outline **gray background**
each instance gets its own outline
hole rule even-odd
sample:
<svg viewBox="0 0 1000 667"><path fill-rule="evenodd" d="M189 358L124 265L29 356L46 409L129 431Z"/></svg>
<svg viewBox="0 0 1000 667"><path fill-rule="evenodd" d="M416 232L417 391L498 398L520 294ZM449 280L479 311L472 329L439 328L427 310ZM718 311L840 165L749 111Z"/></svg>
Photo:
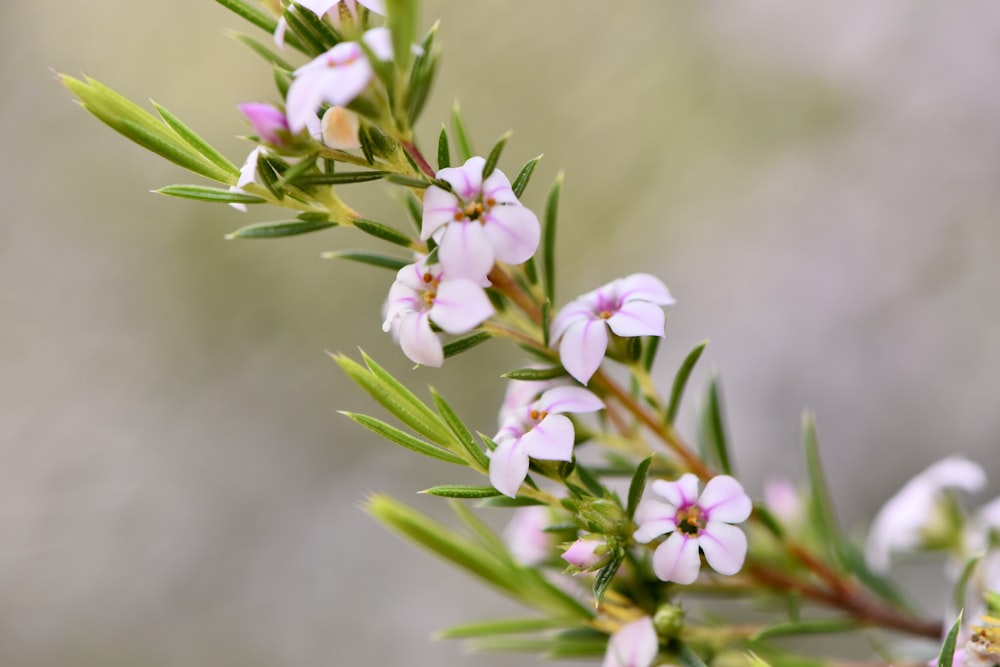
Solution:
<svg viewBox="0 0 1000 667"><path fill-rule="evenodd" d="M364 435L335 411L374 410L326 357L323 350L353 351L358 344L419 385L432 383L457 402L474 427L490 432L502 387L498 374L520 361L510 349L476 350L442 372L413 372L379 329L379 310L391 277L374 269L319 260L320 251L364 244L344 230L279 242L225 242L222 235L249 221L280 217L161 198L148 189L198 180L120 139L76 107L46 68L88 73L137 100L157 99L239 162L248 149L236 103L273 97L268 70L223 31L250 28L211 1L67 3L8 0L0 31L0 139L4 220L0 240L0 665L260 666L534 664L532 657L465 658L457 644L427 642L433 630L461 621L510 614L510 605L386 533L357 508L366 493L382 489L405 499L433 483L463 481ZM481 152L506 129L516 129L500 167L512 175L528 156L546 153L524 202L540 211L549 181L566 168L559 247L561 301L630 271L651 271L664 279L675 295L659 374L664 383L697 340L712 338L703 366L722 370L739 467L754 494L770 473L800 474L796 436L801 407L815 408L833 489L846 525L857 530L905 479L948 451L977 457L999 481L997 378L1000 363L997 270L1000 151L1000 10L993 3L871 2L517 2L426 2L423 26L442 16L443 70L421 128L428 147L457 95ZM378 219L405 224L377 183L349 190L348 203ZM945 584L932 564L922 571L929 612Z"/></svg>

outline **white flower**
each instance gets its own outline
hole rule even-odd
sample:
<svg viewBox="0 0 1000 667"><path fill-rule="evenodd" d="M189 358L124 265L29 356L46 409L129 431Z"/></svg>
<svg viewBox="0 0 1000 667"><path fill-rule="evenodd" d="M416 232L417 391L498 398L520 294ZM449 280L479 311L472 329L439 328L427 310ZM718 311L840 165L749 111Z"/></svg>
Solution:
<svg viewBox="0 0 1000 667"><path fill-rule="evenodd" d="M651 617L646 616L624 625L610 637L602 667L650 667L659 650L657 634Z"/></svg>

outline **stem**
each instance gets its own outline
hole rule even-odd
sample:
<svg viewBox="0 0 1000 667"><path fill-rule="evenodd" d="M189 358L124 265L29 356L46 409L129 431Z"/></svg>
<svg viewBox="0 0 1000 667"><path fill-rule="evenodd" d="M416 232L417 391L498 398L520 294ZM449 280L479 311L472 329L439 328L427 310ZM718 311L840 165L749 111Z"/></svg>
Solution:
<svg viewBox="0 0 1000 667"><path fill-rule="evenodd" d="M491 282L494 288L512 301L537 324L541 324L541 309L529 294L525 293L515 281L498 265L494 265L487 277Z"/></svg>
<svg viewBox="0 0 1000 667"><path fill-rule="evenodd" d="M436 173L429 163L425 159L414 142L410 141L402 141L401 144L403 148L409 156L418 166L423 174L432 179L436 178Z"/></svg>

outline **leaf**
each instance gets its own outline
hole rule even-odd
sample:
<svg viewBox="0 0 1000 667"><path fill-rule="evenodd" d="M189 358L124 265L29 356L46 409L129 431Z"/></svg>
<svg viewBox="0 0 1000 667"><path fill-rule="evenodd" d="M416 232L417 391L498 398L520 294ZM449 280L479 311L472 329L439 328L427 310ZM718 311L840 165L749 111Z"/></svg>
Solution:
<svg viewBox="0 0 1000 667"><path fill-rule="evenodd" d="M451 485L438 485L418 492L422 494L432 495L442 497L460 499L478 499L498 496L502 494L493 487L489 486Z"/></svg>
<svg viewBox="0 0 1000 667"><path fill-rule="evenodd" d="M412 127L416 122L423 110L435 77L440 59L439 51L433 44L434 38L440 23L438 20L432 27L421 46L421 52L415 61L411 74L406 96L406 109L408 124Z"/></svg>
<svg viewBox="0 0 1000 667"><path fill-rule="evenodd" d="M295 67L282 58L268 47L248 35L233 31L229 31L229 36L243 44L249 48L271 65L289 72L293 71Z"/></svg>
<svg viewBox="0 0 1000 667"><path fill-rule="evenodd" d="M494 336L490 333L485 331L480 331L450 342L443 346L444 357L448 358L464 352L488 340Z"/></svg>
<svg viewBox="0 0 1000 667"><path fill-rule="evenodd" d="M304 52L311 57L316 57L328 50L323 40L307 23L306 15L310 15L311 11L294 11L292 5L287 5L282 13L287 23L286 37L290 34L296 37L301 43Z"/></svg>
<svg viewBox="0 0 1000 667"><path fill-rule="evenodd" d="M200 154L224 171L235 177L239 177L239 169L219 152L165 108L154 102L154 106L166 124Z"/></svg>
<svg viewBox="0 0 1000 667"><path fill-rule="evenodd" d="M466 452L481 472L486 472L489 467L489 459L475 440L471 432L458 416L454 410L438 392L432 388L431 393L438 412L454 435L457 442Z"/></svg>
<svg viewBox="0 0 1000 667"><path fill-rule="evenodd" d="M519 618L515 619L504 619L475 622L452 627L435 633L435 639L466 639L482 637L522 634L528 634L575 625L578 621L565 619L551 618Z"/></svg>
<svg viewBox="0 0 1000 667"><path fill-rule="evenodd" d="M443 122L439 136L437 158L439 171L440 170L451 167L450 149L447 130Z"/></svg>
<svg viewBox="0 0 1000 667"><path fill-rule="evenodd" d="M952 667L958 634L960 630L964 611L960 611L956 620L949 631L942 647L937 663L938 667Z"/></svg>
<svg viewBox="0 0 1000 667"><path fill-rule="evenodd" d="M244 0L215 0L221 5L268 33L274 34L277 25L277 20L257 7L250 4ZM286 44L304 53L307 53L301 42L292 34L286 34L285 39Z"/></svg>
<svg viewBox="0 0 1000 667"><path fill-rule="evenodd" d="M504 542L496 532L482 520L467 506L453 500L449 502L451 508L462 522L480 542L486 548L498 559L513 566L518 567Z"/></svg>
<svg viewBox="0 0 1000 667"><path fill-rule="evenodd" d="M666 415L667 422L671 424L675 422L677 414L690 374L708 343L707 339L698 344L691 350L683 361L674 379Z"/></svg>
<svg viewBox="0 0 1000 667"><path fill-rule="evenodd" d="M544 381L553 379L567 375L567 371L561 366L546 368L524 368L511 371L504 373L501 377L512 380L527 381Z"/></svg>
<svg viewBox="0 0 1000 667"><path fill-rule="evenodd" d="M339 251L328 251L321 253L321 257L325 259L343 259L388 269L394 271L398 271L411 262L380 253L364 250L341 250Z"/></svg>
<svg viewBox="0 0 1000 667"><path fill-rule="evenodd" d="M498 497L486 499L479 504L483 507L504 508L517 508L531 506L546 505L544 501L525 496L519 496L515 498L510 498L506 496L498 496Z"/></svg>
<svg viewBox="0 0 1000 667"><path fill-rule="evenodd" d="M555 233L559 198L564 176L561 171L550 190L546 204L542 233L541 252L543 270L542 277L542 283L545 296L550 302L555 302L554 292L555 288Z"/></svg>
<svg viewBox="0 0 1000 667"><path fill-rule="evenodd" d="M391 32L394 57L396 66L400 72L407 72L412 58L412 45L416 42L418 9L416 0L387 0L386 4L387 18L387 26Z"/></svg>
<svg viewBox="0 0 1000 667"><path fill-rule="evenodd" d="M968 583L972 575L984 554L978 554L965 562L960 575L954 587L953 591L952 604L954 609L962 609L965 605L965 596Z"/></svg>
<svg viewBox="0 0 1000 667"><path fill-rule="evenodd" d="M730 461L727 431L718 379L714 377L710 382L707 392L706 401L702 417L702 441L706 456L706 461L720 470L723 474L732 475L732 469Z"/></svg>
<svg viewBox="0 0 1000 667"><path fill-rule="evenodd" d="M510 130L500 137L490 152L483 167L482 178L484 181L492 174L496 167L503 150L512 133Z"/></svg>
<svg viewBox="0 0 1000 667"><path fill-rule="evenodd" d="M337 45L343 39L340 35L326 20L322 19L312 11L307 9L306 11L298 11L294 12L299 20L299 24L298 33L305 31L309 33L311 40L315 40L322 48L322 52L325 52Z"/></svg>
<svg viewBox="0 0 1000 667"><path fill-rule="evenodd" d="M747 655L748 662L750 663L750 667L772 667L768 662L758 656L754 652L750 651Z"/></svg>
<svg viewBox="0 0 1000 667"><path fill-rule="evenodd" d="M402 174L395 173L388 176L388 181L404 186L419 189L425 189L434 183L422 178L413 177Z"/></svg>
<svg viewBox="0 0 1000 667"><path fill-rule="evenodd" d="M636 468L631 480L628 492L626 513L630 519L633 517L644 492L648 476L648 472L655 455L651 455L641 461Z"/></svg>
<svg viewBox="0 0 1000 667"><path fill-rule="evenodd" d="M453 104L452 115L452 124L455 135L459 156L464 163L476 153L466 131L461 115L461 111L457 101Z"/></svg>
<svg viewBox="0 0 1000 667"><path fill-rule="evenodd" d="M688 644L684 643L679 643L677 650L677 659L682 667L707 667L706 665L698 655L694 653Z"/></svg>
<svg viewBox="0 0 1000 667"><path fill-rule="evenodd" d="M176 197L202 201L230 203L254 204L267 202L264 198L251 194L227 189L192 185L170 185L153 191L154 193Z"/></svg>
<svg viewBox="0 0 1000 667"><path fill-rule="evenodd" d="M294 182L298 185L312 186L319 185L340 185L372 181L386 178L391 172L376 170L363 171L339 172L331 174L319 174L300 177Z"/></svg>
<svg viewBox="0 0 1000 667"><path fill-rule="evenodd" d="M803 446L811 491L809 506L809 512L812 524L817 528L828 551L828 555L836 562L842 562L843 546L845 541L842 535L828 489L819 454L813 414L807 411L802 415Z"/></svg>
<svg viewBox="0 0 1000 667"><path fill-rule="evenodd" d="M411 450L429 457L450 463L461 465L465 465L465 461L451 452L421 440L376 418L361 414L345 411L339 412L384 438Z"/></svg>
<svg viewBox="0 0 1000 667"><path fill-rule="evenodd" d="M785 636L822 634L850 632L863 626L858 620L848 617L835 617L833 618L818 618L793 621L769 626L759 631L750 637L750 641L760 641L774 637Z"/></svg>
<svg viewBox="0 0 1000 667"><path fill-rule="evenodd" d="M249 239L279 238L299 235L319 231L333 227L338 226L335 222L296 219L288 221L256 223L242 227L224 236L228 240L240 238Z"/></svg>
<svg viewBox="0 0 1000 667"><path fill-rule="evenodd" d="M530 180L540 159L544 156L540 154L523 165L515 177L512 183L512 189L519 200L530 181Z"/></svg>
<svg viewBox="0 0 1000 667"><path fill-rule="evenodd" d="M613 580L625 558L625 550L619 547L615 551L610 561L601 568L595 576L592 588L595 602L595 607L599 606L605 592Z"/></svg>
<svg viewBox="0 0 1000 667"><path fill-rule="evenodd" d="M393 228L378 222L359 218L352 221L352 225L361 231L375 237L393 244L408 248L412 246L413 241L409 237Z"/></svg>

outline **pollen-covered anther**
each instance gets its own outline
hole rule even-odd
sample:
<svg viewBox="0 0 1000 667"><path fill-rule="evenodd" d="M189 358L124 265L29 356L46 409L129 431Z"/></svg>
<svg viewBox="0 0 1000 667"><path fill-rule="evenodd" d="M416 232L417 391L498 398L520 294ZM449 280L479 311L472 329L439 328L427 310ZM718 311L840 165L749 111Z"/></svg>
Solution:
<svg viewBox="0 0 1000 667"><path fill-rule="evenodd" d="M685 534L696 535L705 527L701 515L701 509L696 505L678 511L676 521L679 530Z"/></svg>
<svg viewBox="0 0 1000 667"><path fill-rule="evenodd" d="M478 220L482 215L484 211L482 203L478 202L470 202L463 210L465 217L472 221Z"/></svg>
<svg viewBox="0 0 1000 667"><path fill-rule="evenodd" d="M604 310L599 313L599 318L603 320L608 320L614 314L609 311L605 310Z"/></svg>

